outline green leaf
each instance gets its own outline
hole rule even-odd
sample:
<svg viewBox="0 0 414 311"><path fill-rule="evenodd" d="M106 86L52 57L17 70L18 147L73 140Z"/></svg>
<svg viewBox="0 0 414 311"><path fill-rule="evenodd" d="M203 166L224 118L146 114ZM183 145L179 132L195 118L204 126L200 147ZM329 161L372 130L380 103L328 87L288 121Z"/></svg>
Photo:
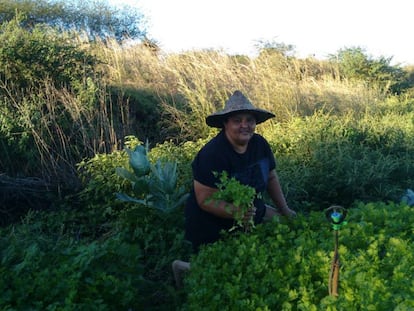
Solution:
<svg viewBox="0 0 414 311"><path fill-rule="evenodd" d="M146 153L146 149L142 145L138 145L132 152L130 149L126 149L127 152L130 158L129 162L131 166L135 173L138 177L143 176L148 174L150 170L150 163L147 157Z"/></svg>
<svg viewBox="0 0 414 311"><path fill-rule="evenodd" d="M117 167L115 170L117 175L128 180L132 182L136 182L137 180L137 179L136 175L135 175L126 169L122 167Z"/></svg>
<svg viewBox="0 0 414 311"><path fill-rule="evenodd" d="M116 197L120 200L126 202L131 202L140 204L145 205L147 205L147 201L146 200L138 199L134 198L123 193L116 193Z"/></svg>

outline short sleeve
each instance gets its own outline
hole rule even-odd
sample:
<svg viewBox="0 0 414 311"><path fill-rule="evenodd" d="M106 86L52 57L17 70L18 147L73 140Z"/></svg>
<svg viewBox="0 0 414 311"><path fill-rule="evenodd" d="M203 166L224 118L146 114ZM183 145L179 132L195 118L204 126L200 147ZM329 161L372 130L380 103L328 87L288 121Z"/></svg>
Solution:
<svg viewBox="0 0 414 311"><path fill-rule="evenodd" d="M217 188L218 178L214 174L214 172L221 172L228 169L225 164L227 162L223 154L211 154L206 150L202 150L198 154L194 160L192 164L193 175L195 180L209 187Z"/></svg>

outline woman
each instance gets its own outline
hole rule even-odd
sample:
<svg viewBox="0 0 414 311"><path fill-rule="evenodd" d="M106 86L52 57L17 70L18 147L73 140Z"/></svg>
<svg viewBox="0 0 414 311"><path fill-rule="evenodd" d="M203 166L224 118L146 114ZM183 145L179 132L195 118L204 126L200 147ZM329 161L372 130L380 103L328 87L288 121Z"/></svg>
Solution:
<svg viewBox="0 0 414 311"><path fill-rule="evenodd" d="M192 243L194 251L198 251L200 245L216 242L220 237L220 231L232 228L237 208L231 205L232 209L228 208L229 202L217 202L208 200L217 189L218 177L214 172L220 173L226 171L230 177L234 177L241 183L255 188L258 194L267 191L276 208L266 205L262 199L256 198L252 207L245 215L245 219L253 217L255 225L278 214L286 216L292 216L296 213L288 207L277 176L274 156L267 141L261 136L255 133L255 126L275 116L274 114L262 109L257 108L239 91L235 91L233 95L226 101L224 109L210 115L205 119L208 126L222 129L219 134L207 143L199 152L192 163L193 177L193 188L187 203L185 214L186 218L185 225L185 238Z"/></svg>

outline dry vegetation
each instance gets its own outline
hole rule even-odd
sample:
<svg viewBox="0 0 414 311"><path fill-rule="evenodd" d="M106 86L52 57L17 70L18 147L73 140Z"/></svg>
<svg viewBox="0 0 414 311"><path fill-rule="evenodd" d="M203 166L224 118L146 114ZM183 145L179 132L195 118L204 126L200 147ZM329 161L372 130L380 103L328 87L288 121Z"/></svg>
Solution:
<svg viewBox="0 0 414 311"><path fill-rule="evenodd" d="M169 54L155 53L142 46L123 47L112 41L111 45L103 45L97 48L107 65L105 70L108 74L108 84L114 84L126 88L149 89L156 93L165 113L163 122L171 122L170 126L179 128L183 139L193 139L195 135L205 136L209 131L204 121L205 116L216 110L221 108L228 95L236 89L240 89L247 94L256 105L274 112L278 116L273 122L285 122L296 116L312 115L316 110L338 114L346 114L350 111L358 113L365 113L367 106L374 110L376 105L387 97L382 91L367 87L362 83L352 82L339 78L338 69L334 64L314 59L299 59L285 56L277 51L264 51L256 58L228 55L219 51L191 51L181 54Z"/></svg>

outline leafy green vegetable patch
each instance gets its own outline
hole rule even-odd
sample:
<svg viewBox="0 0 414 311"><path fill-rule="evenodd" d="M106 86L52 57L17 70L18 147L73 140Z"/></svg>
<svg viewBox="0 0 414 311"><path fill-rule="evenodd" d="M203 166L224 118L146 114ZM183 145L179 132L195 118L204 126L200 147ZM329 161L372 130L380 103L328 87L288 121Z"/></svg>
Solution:
<svg viewBox="0 0 414 311"><path fill-rule="evenodd" d="M333 231L323 212L312 212L306 216L301 215L292 221L280 219L258 226L255 231L249 234L227 235L221 241L203 248L199 254L192 259L191 271L185 280L188 299L185 307L191 310L407 310L414 307L413 254L414 209L404 205L378 203L360 204L348 211L348 223L339 230L339 251L341 262L339 281L338 297L329 296L328 289L329 274L334 248L334 238Z"/></svg>

